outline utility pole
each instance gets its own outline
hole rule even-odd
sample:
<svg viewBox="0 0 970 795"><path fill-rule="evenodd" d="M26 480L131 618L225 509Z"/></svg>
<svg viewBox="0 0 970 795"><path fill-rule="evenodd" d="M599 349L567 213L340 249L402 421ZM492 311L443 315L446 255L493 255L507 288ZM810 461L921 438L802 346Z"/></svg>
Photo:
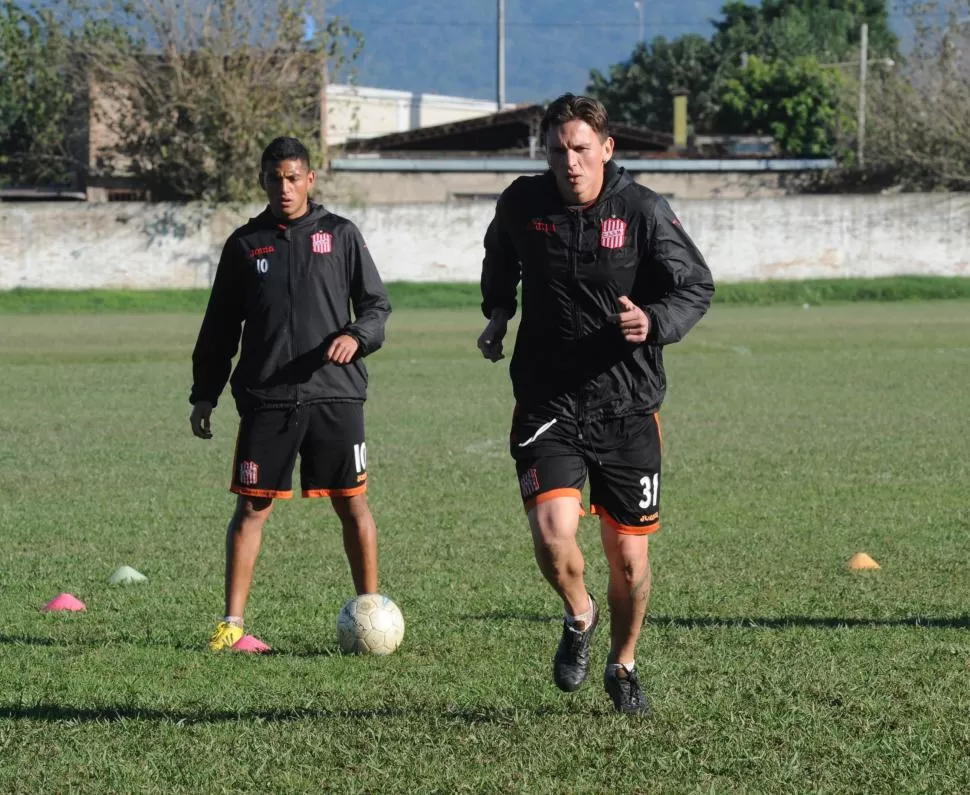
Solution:
<svg viewBox="0 0 970 795"><path fill-rule="evenodd" d="M639 42L645 46L644 12L644 0L634 0L634 7L637 9L639 17Z"/></svg>
<svg viewBox="0 0 970 795"><path fill-rule="evenodd" d="M324 37L322 52L319 118L319 132L321 156L321 167L325 172L328 167L327 102L329 74L328 63L328 53L329 43ZM326 0L320 0L320 14L321 36L326 37Z"/></svg>
<svg viewBox="0 0 970 795"><path fill-rule="evenodd" d="M497 111L503 110L505 105L506 73L506 64L505 60L506 42L505 0L497 0L497 72Z"/></svg>
<svg viewBox="0 0 970 795"><path fill-rule="evenodd" d="M866 111L866 87L868 56L868 26L866 22L861 25L860 46L860 52L859 79L860 83L859 92L857 148L858 167L864 167L864 154Z"/></svg>

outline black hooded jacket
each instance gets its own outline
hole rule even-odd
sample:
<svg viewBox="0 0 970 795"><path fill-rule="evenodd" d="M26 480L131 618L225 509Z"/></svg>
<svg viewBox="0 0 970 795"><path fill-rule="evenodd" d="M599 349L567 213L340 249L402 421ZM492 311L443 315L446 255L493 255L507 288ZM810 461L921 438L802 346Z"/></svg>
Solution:
<svg viewBox="0 0 970 795"><path fill-rule="evenodd" d="M215 405L230 376L232 360L242 339L240 356L230 383L239 413L254 409L324 402L362 402L366 399L367 371L361 358L381 348L390 307L386 290L359 230L353 223L312 202L306 216L285 225L267 210L238 229L226 240L193 356L193 379L190 402L207 401ZM327 363L324 356L335 335L350 334L360 345L354 360L345 366Z"/></svg>
<svg viewBox="0 0 970 795"><path fill-rule="evenodd" d="M517 286L521 280L522 316L509 369L516 401L526 411L579 420L605 418L657 411L664 399L666 388L662 346L679 341L706 314L715 288L709 267L664 198L638 183L612 161L607 163L602 193L592 205L581 208L565 207L552 173L517 178L499 197L494 218L487 230L481 284L483 313L489 318L496 307L513 316L517 307ZM651 325L646 343L627 343L610 316L622 311L617 297L625 294L647 314Z"/></svg>

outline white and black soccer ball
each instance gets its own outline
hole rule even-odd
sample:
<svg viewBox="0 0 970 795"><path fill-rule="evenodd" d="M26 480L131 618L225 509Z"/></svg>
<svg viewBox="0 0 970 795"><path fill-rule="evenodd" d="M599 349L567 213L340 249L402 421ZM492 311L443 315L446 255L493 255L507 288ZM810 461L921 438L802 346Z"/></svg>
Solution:
<svg viewBox="0 0 970 795"><path fill-rule="evenodd" d="M337 617L337 627L338 645L344 654L363 654L386 655L395 651L400 645L404 637L405 625L403 616L397 605L389 597L379 594L362 594L344 603Z"/></svg>

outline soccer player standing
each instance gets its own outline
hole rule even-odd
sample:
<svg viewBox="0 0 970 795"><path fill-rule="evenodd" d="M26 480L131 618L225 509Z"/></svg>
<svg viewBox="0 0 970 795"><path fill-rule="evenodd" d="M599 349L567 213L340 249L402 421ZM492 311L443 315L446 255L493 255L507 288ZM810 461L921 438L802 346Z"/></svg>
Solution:
<svg viewBox="0 0 970 795"><path fill-rule="evenodd" d="M708 266L666 201L615 165L606 109L596 99L566 94L549 105L540 127L550 169L545 174L519 178L502 193L484 240L485 254L481 278L482 310L489 320L477 343L484 356L493 362L502 358L508 320L517 310L517 288L521 280L521 320L509 369L516 403L509 439L540 570L563 601L566 615L553 663L554 682L564 691L577 690L588 676L590 643L599 620L599 608L584 582L584 559L577 540L583 486L589 476L591 512L600 517L601 540L609 567L610 649L602 681L617 711L641 715L650 711L635 668L635 648L646 613L651 581L647 539L660 528L661 434L657 413L666 392L662 347L680 340L707 311L715 288Z"/></svg>
<svg viewBox="0 0 970 795"><path fill-rule="evenodd" d="M350 222L308 199L316 178L306 149L297 139L282 137L271 142L262 154L259 180L269 202L266 210L232 233L225 244L193 355L191 428L196 437L211 438L211 414L230 376L232 359L241 345L240 357L231 378L231 389L240 419L230 490L238 495L226 535L225 614L208 643L212 652L231 648L243 637L244 613L265 523L276 499L292 497L292 472L299 455L302 492L304 497L329 497L342 526L344 546L357 594L378 591L377 529L366 498L367 479L363 405L366 398L367 374L362 358L381 348L390 307L386 290L359 230Z"/></svg>

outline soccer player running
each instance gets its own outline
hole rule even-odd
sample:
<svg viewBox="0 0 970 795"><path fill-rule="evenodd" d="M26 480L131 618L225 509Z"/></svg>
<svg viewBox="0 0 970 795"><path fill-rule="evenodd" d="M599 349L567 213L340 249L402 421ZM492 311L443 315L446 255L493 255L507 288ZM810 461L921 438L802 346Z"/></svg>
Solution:
<svg viewBox="0 0 970 795"><path fill-rule="evenodd" d="M208 643L212 652L232 648L244 635L244 613L265 523L276 499L292 497L292 474L298 454L303 497L328 497L342 525L343 542L357 594L378 591L377 529L366 498L367 479L363 405L366 397L367 373L362 358L381 348L390 307L386 290L359 230L350 222L308 199L316 179L306 148L295 138L279 137L263 151L259 180L268 200L268 208L232 233L225 244L193 355L191 430L200 439L212 438L210 417L230 376L231 362L241 342L241 354L231 378L231 390L240 418L230 490L238 495L226 534L225 614Z"/></svg>
<svg viewBox="0 0 970 795"><path fill-rule="evenodd" d="M540 570L563 601L566 616L553 663L554 682L562 691L576 691L588 676L590 643L599 621L599 607L584 583L584 558L577 542L579 519L583 512L581 491L589 475L591 512L599 516L602 544L609 568L610 647L603 684L618 712L640 714L650 712L635 668L635 651L652 584L647 539L660 528L661 434L657 413L666 392L662 348L681 339L707 311L714 291L712 276L703 258L664 199L638 183L612 161L614 149L605 108L595 99L565 94L549 105L540 127L550 169L545 174L518 178L502 193L484 240L485 254L481 279L482 311L489 320L477 344L486 359L501 360L508 321L517 310L517 286L521 280L522 316L509 369L516 403L509 439Z"/></svg>

